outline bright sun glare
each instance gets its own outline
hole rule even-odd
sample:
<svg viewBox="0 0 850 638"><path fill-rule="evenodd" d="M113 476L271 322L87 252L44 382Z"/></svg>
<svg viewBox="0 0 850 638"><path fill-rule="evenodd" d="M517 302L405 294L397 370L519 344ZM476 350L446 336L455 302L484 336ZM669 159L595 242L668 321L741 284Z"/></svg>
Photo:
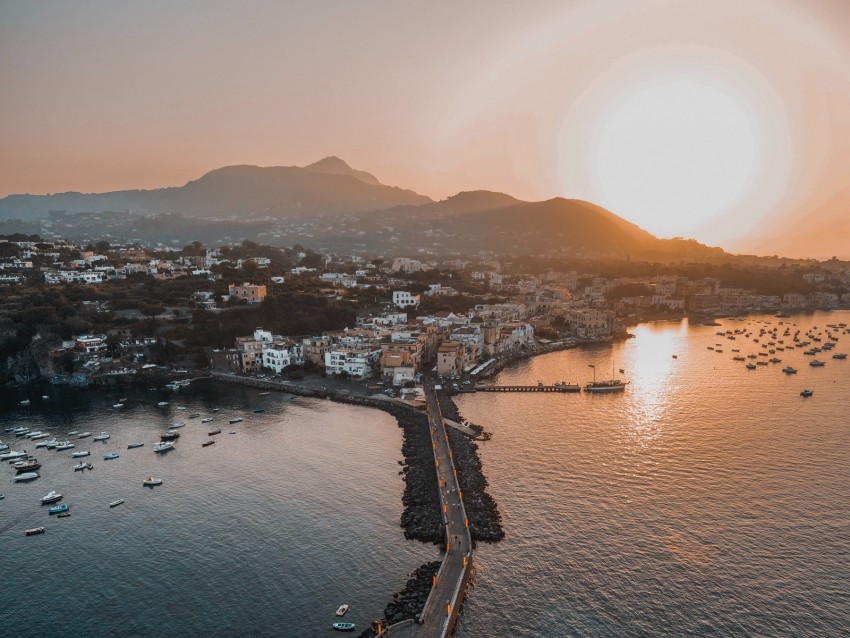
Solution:
<svg viewBox="0 0 850 638"><path fill-rule="evenodd" d="M683 78L667 78L641 85L617 100L601 113L593 134L594 142L590 168L592 183L602 205L657 233L671 235L707 223L727 212L751 192L757 170L759 142L756 125L743 97L710 82Z"/></svg>

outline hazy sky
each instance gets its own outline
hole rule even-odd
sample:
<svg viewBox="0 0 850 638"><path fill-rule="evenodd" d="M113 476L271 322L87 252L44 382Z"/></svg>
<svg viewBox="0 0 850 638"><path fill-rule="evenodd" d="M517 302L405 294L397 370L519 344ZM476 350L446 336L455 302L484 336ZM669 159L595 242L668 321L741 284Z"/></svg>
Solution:
<svg viewBox="0 0 850 638"><path fill-rule="evenodd" d="M179 185L214 168L230 164L303 165L333 154L389 183L439 198L470 189L500 190L528 200L562 196L592 200L662 236L685 235L736 250L822 256L850 254L850 0L595 0L419 2L321 1L68 2L0 2L0 194L90 191Z"/></svg>

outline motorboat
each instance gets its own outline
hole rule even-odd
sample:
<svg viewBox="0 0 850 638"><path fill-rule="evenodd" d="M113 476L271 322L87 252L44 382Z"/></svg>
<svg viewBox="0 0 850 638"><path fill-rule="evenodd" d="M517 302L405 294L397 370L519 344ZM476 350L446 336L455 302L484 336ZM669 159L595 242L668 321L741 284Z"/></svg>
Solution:
<svg viewBox="0 0 850 638"><path fill-rule="evenodd" d="M25 433L24 436L31 439L37 436L41 436L42 435L42 431L36 430L34 431L30 430Z"/></svg>
<svg viewBox="0 0 850 638"><path fill-rule="evenodd" d="M156 404L160 407L165 407L169 405L169 403L165 401L161 401Z"/></svg>
<svg viewBox="0 0 850 638"><path fill-rule="evenodd" d="M184 422L175 421L170 424L170 429L174 430L175 429L181 428L185 426Z"/></svg>
<svg viewBox="0 0 850 638"><path fill-rule="evenodd" d="M125 407L126 406L122 403L116 403L118 404L113 404L112 407L117 409Z"/></svg>
<svg viewBox="0 0 850 638"><path fill-rule="evenodd" d="M83 432L78 435L77 436L78 439L83 439L91 436L92 433L87 431L86 431L84 432Z"/></svg>
<svg viewBox="0 0 850 638"><path fill-rule="evenodd" d="M72 453L71 458L78 458L85 457L90 455L90 451L78 451Z"/></svg>
<svg viewBox="0 0 850 638"><path fill-rule="evenodd" d="M181 436L178 432L172 430L168 430L165 434L161 435L161 441L171 441L175 440Z"/></svg>
<svg viewBox="0 0 850 638"><path fill-rule="evenodd" d="M3 452L9 450L9 445L8 445L4 443L0 442L0 452Z"/></svg>
<svg viewBox="0 0 850 638"><path fill-rule="evenodd" d="M206 417L201 420L201 423L207 423L213 421L213 417Z"/></svg>
<svg viewBox="0 0 850 638"><path fill-rule="evenodd" d="M48 440L42 440L36 443L36 448L54 448L58 446L59 442L54 439Z"/></svg>
<svg viewBox="0 0 850 638"><path fill-rule="evenodd" d="M30 455L24 450L18 451L12 451L0 454L0 461L13 461L26 458Z"/></svg>
<svg viewBox="0 0 850 638"><path fill-rule="evenodd" d="M253 412L258 414L266 412L265 411L265 409L261 408L255 408L253 411Z"/></svg>
<svg viewBox="0 0 850 638"><path fill-rule="evenodd" d="M21 406L29 406L31 402L27 399L26 399L19 402Z"/></svg>
<svg viewBox="0 0 850 638"><path fill-rule="evenodd" d="M816 359L811 361L809 365L813 367L823 367L826 363Z"/></svg>
<svg viewBox="0 0 850 638"><path fill-rule="evenodd" d="M341 617L345 615L349 609L349 605L347 604L342 604L335 612L336 616Z"/></svg>
<svg viewBox="0 0 850 638"><path fill-rule="evenodd" d="M626 385L630 382L616 379L613 379L608 381L588 382L584 389L587 392L595 393L612 392L624 391Z"/></svg>
<svg viewBox="0 0 850 638"><path fill-rule="evenodd" d="M209 436L213 436L221 433L222 430L220 428L216 428L216 429L209 432L208 434Z"/></svg>
<svg viewBox="0 0 850 638"><path fill-rule="evenodd" d="M782 372L788 374L796 374L797 370L791 366L788 366L784 368L783 367Z"/></svg>
<svg viewBox="0 0 850 638"><path fill-rule="evenodd" d="M350 632L355 630L355 624L350 622L338 622L332 624L332 628L337 631L346 632Z"/></svg>
<svg viewBox="0 0 850 638"><path fill-rule="evenodd" d="M110 438L110 435L104 432L102 432L102 433L98 435L93 437L94 442L95 441L105 441Z"/></svg>
<svg viewBox="0 0 850 638"><path fill-rule="evenodd" d="M79 434L79 431L77 430L73 430L69 432L68 431L67 436L74 436Z"/></svg>
<svg viewBox="0 0 850 638"><path fill-rule="evenodd" d="M49 515L60 514L66 512L70 509L70 506L66 504L61 504L56 506L52 507L48 510Z"/></svg>
<svg viewBox="0 0 850 638"><path fill-rule="evenodd" d="M15 482L24 482L32 480L39 478L39 474L36 472L28 472L17 475L13 480Z"/></svg>
<svg viewBox="0 0 850 638"><path fill-rule="evenodd" d="M175 409L183 411L187 410L187 407L185 406L177 406L177 408Z"/></svg>
<svg viewBox="0 0 850 638"><path fill-rule="evenodd" d="M832 355L832 358L838 360L843 360L847 358L847 354L845 353L837 353Z"/></svg>
<svg viewBox="0 0 850 638"><path fill-rule="evenodd" d="M153 449L155 453L163 453L168 451L174 449L174 444L169 441L163 441L156 444Z"/></svg>
<svg viewBox="0 0 850 638"><path fill-rule="evenodd" d="M188 418L191 419L197 418L201 415L197 413L191 413Z"/></svg>
<svg viewBox="0 0 850 638"><path fill-rule="evenodd" d="M229 424L233 424L238 423L243 421L243 419L239 417L237 417L229 420Z"/></svg>
<svg viewBox="0 0 850 638"><path fill-rule="evenodd" d="M25 535L28 536L43 534L46 532L45 527L39 527L35 528L25 529Z"/></svg>
<svg viewBox="0 0 850 638"><path fill-rule="evenodd" d="M757 365L753 363L748 363L746 366L747 369L751 370L755 370L757 367Z"/></svg>
<svg viewBox="0 0 850 638"><path fill-rule="evenodd" d="M202 447L207 447L214 444L215 442L215 440L209 440L207 441L202 443Z"/></svg>
<svg viewBox="0 0 850 638"><path fill-rule="evenodd" d="M804 389L804 390L800 392L800 396L805 397L810 397L813 395L813 391L808 389Z"/></svg>
<svg viewBox="0 0 850 638"><path fill-rule="evenodd" d="M268 391L262 391L264 392L259 392L258 396L267 396L271 393Z"/></svg>
<svg viewBox="0 0 850 638"><path fill-rule="evenodd" d="M83 471L87 469L93 469L93 467L90 463L82 462L73 466L74 471Z"/></svg>
<svg viewBox="0 0 850 638"><path fill-rule="evenodd" d="M109 503L109 507L112 508L116 507L124 503L124 499L119 499Z"/></svg>
<svg viewBox="0 0 850 638"><path fill-rule="evenodd" d="M119 454L116 452L112 452L104 454L104 460L112 460L118 458L119 458Z"/></svg>
<svg viewBox="0 0 850 638"><path fill-rule="evenodd" d="M56 451L63 451L69 449L75 448L75 444L74 444L69 441L65 441L56 446Z"/></svg>
<svg viewBox="0 0 850 638"><path fill-rule="evenodd" d="M140 442L132 442L127 445L127 449L132 449L142 447L144 446L144 443Z"/></svg>
<svg viewBox="0 0 850 638"><path fill-rule="evenodd" d="M54 491L50 491L48 494L41 498L41 504L47 504L51 503L56 502L62 499L62 494L58 492Z"/></svg>
<svg viewBox="0 0 850 638"><path fill-rule="evenodd" d="M143 481L143 486L152 486L150 487L162 485L163 481L161 478L155 478L151 476L147 476Z"/></svg>
<svg viewBox="0 0 850 638"><path fill-rule="evenodd" d="M13 466L18 474L37 470L41 468L41 464L35 459L31 459L27 461L21 461L17 463Z"/></svg>

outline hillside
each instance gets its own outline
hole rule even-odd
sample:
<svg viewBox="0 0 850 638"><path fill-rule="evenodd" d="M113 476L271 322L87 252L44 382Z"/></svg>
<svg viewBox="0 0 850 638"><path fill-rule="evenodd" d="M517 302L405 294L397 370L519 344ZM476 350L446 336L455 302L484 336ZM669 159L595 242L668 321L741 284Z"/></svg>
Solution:
<svg viewBox="0 0 850 638"><path fill-rule="evenodd" d="M0 200L0 220L9 219L36 220L45 217L51 210L72 213L107 211L132 211L143 214L177 213L189 216L207 218L237 217L242 218L270 217L289 218L308 218L320 215L375 210L405 205L425 204L432 200L412 191L384 185L368 173L353 169L340 159L331 157L306 167L278 167L232 166L214 170L183 186L149 190L130 190L97 194L67 193L48 195L12 195Z"/></svg>

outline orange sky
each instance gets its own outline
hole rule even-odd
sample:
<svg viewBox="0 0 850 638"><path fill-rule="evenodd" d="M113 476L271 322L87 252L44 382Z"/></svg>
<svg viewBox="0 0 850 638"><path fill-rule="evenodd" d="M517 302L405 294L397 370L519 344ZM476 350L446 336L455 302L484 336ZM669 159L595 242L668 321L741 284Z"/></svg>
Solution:
<svg viewBox="0 0 850 638"><path fill-rule="evenodd" d="M797 256L850 256L850 185L845 177L850 160L850 2L839 0L640 0L408 2L281 2L200 0L179 2L7 2L0 5L0 194L147 188L181 184L214 168L230 164L303 165L333 154L393 185L405 186L436 198L476 188L504 191L528 200L560 196L590 199L662 236L684 235L735 250Z"/></svg>

